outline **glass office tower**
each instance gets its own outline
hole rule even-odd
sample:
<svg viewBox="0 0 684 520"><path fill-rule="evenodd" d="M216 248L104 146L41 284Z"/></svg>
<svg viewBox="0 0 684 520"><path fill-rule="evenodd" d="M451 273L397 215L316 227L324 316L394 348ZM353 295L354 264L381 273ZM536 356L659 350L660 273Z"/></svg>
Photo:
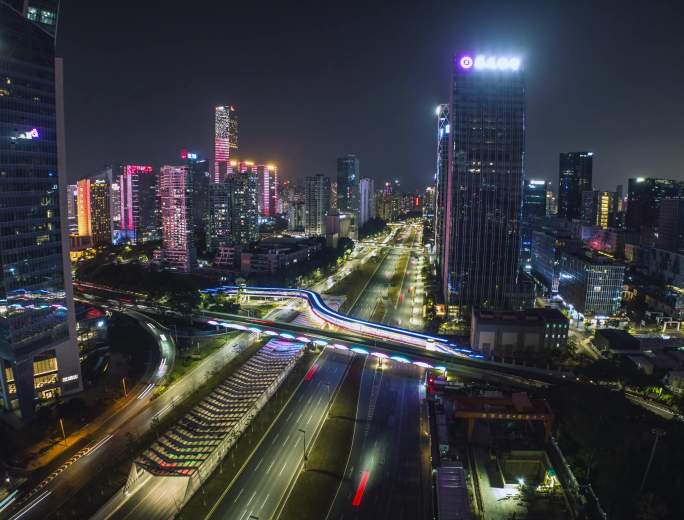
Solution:
<svg viewBox="0 0 684 520"><path fill-rule="evenodd" d="M441 104L436 108L437 124L437 149L435 181L435 223L434 227L435 237L435 256L437 268L441 274L443 243L444 239L445 213L446 190L448 169L450 124L449 111L449 104Z"/></svg>
<svg viewBox="0 0 684 520"><path fill-rule="evenodd" d="M517 283L525 141L525 95L524 76L519 58L462 55L456 57L453 69L450 110L450 128L449 169L447 177L442 276L445 303L462 308L505 308Z"/></svg>
<svg viewBox="0 0 684 520"><path fill-rule="evenodd" d="M75 338L75 325L67 240L67 214L59 209L66 201L66 184L63 172L64 147L61 61L55 59L53 28L56 24L57 3L42 2L39 10L28 12L33 3L25 1L19 10L14 2L0 1L0 136L0 394L4 409L19 409L25 421L32 417L37 402L81 390L80 364Z"/></svg>
<svg viewBox="0 0 684 520"><path fill-rule="evenodd" d="M359 159L354 155L350 154L337 159L337 209L346 212L358 212L359 207L358 200L359 166Z"/></svg>
<svg viewBox="0 0 684 520"><path fill-rule="evenodd" d="M559 161L558 215L560 217L570 220L581 218L582 192L592 190L593 152L571 152L560 154Z"/></svg>

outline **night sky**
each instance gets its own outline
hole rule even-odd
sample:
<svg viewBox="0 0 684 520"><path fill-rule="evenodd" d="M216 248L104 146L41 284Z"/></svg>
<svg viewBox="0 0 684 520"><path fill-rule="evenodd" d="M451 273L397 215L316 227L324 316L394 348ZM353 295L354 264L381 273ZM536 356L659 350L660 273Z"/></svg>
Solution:
<svg viewBox="0 0 684 520"><path fill-rule="evenodd" d="M91 0L64 0L60 19L58 51L65 59L65 72L68 176L72 180L91 174L108 162L133 162L157 165L178 163L179 150L184 147L206 156L212 155L213 105L234 104L240 112L240 158L276 162L284 179L319 173L335 176L335 157L352 152L360 158L361 174L381 181L397 177L406 189L422 188L430 182L435 168L435 105L448 101L452 54L463 50L521 55L527 72L527 176L549 178L556 188L559 151L594 150L594 183L598 189L611 189L631 176L648 175L684 179L684 31L684 8L676 2L552 2L336 2L294 3L206 1L116 1L105 7Z"/></svg>

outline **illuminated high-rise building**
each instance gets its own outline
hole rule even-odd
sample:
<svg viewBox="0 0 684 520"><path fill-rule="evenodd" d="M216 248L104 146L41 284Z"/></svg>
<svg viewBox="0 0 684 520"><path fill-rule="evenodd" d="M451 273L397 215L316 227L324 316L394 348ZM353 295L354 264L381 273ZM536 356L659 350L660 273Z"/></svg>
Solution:
<svg viewBox="0 0 684 520"><path fill-rule="evenodd" d="M110 208L111 190L109 182L103 178L94 177L93 179L82 179L77 182L77 236L82 237L90 237L90 242L93 246L112 243L111 213Z"/></svg>
<svg viewBox="0 0 684 520"><path fill-rule="evenodd" d="M337 209L342 212L358 212L359 206L358 195L359 173L359 159L354 155L350 154L337 159Z"/></svg>
<svg viewBox="0 0 684 520"><path fill-rule="evenodd" d="M359 182L359 203L358 226L360 227L367 223L370 219L374 219L376 215L375 208L374 180L369 178L362 178Z"/></svg>
<svg viewBox="0 0 684 520"><path fill-rule="evenodd" d="M185 272L190 272L196 265L196 256L193 238L193 214L192 210L193 186L190 170L187 166L164 166L160 169L159 180L159 192L161 211L162 237L162 244L161 255L164 262L172 267Z"/></svg>
<svg viewBox="0 0 684 520"><path fill-rule="evenodd" d="M606 229L611 225L614 219L614 210L615 206L614 201L615 197L615 193L604 191L592 190L592 191L583 191L581 201L581 219L584 223Z"/></svg>
<svg viewBox="0 0 684 520"><path fill-rule="evenodd" d="M23 419L28 420L33 416L36 403L82 390L80 362L75 330L75 319L68 251L63 103L62 61L55 58L54 30L57 20L58 2L41 1L9 2L0 0L0 155L0 295L0 398L3 409L19 409Z"/></svg>
<svg viewBox="0 0 684 520"><path fill-rule="evenodd" d="M235 107L231 105L215 107L215 122L214 126L215 130L214 151L214 181L218 182L221 175L226 174L221 170L227 167L229 159L238 151L238 122L237 113Z"/></svg>
<svg viewBox="0 0 684 520"><path fill-rule="evenodd" d="M110 244L112 240L111 215L110 207L111 197L111 188L109 183L103 179L95 179L90 182L90 222L92 242L94 246L105 244Z"/></svg>
<svg viewBox="0 0 684 520"><path fill-rule="evenodd" d="M548 183L546 180L534 179L526 179L524 183L523 200L523 219L534 217L542 217L546 216L546 200Z"/></svg>
<svg viewBox="0 0 684 520"><path fill-rule="evenodd" d="M232 188L232 183L224 181L225 182L213 183L209 184L209 191L208 214L206 232L206 239L207 249L211 251L216 251L220 246L224 246L232 244L231 230L232 204L231 192Z"/></svg>
<svg viewBox="0 0 684 520"><path fill-rule="evenodd" d="M118 179L120 206L120 228L122 240L131 243L142 243L154 237L159 225L157 207L157 179L152 166L132 165L121 165Z"/></svg>
<svg viewBox="0 0 684 520"><path fill-rule="evenodd" d="M185 161L185 165L188 167L193 186L193 198L192 202L193 222L193 234L203 250L207 229L207 221L209 214L209 191L212 180L209 165L209 161L203 159L196 153L183 149L181 152L181 159Z"/></svg>
<svg viewBox="0 0 684 520"><path fill-rule="evenodd" d="M311 236L321 236L325 235L325 218L330 209L330 197L331 191L329 178L321 174L305 177L305 219L304 226L305 234Z"/></svg>
<svg viewBox="0 0 684 520"><path fill-rule="evenodd" d="M68 227L69 234L78 234L77 211L77 195L78 189L76 184L67 186L66 202Z"/></svg>
<svg viewBox="0 0 684 520"><path fill-rule="evenodd" d="M449 169L446 184L444 237L442 250L441 275L445 303L463 308L500 308L508 306L512 294L516 291L520 246L520 227L525 145L525 83L520 58L507 57L460 55L453 65L450 111Z"/></svg>
<svg viewBox="0 0 684 520"><path fill-rule="evenodd" d="M78 236L83 237L91 237L92 235L90 215L91 214L90 185L90 179L82 179L77 182L77 214Z"/></svg>
<svg viewBox="0 0 684 520"><path fill-rule="evenodd" d="M256 165L256 169L258 182L258 207L259 215L265 217L273 217L277 214L278 198L278 177L277 166L273 164Z"/></svg>
<svg viewBox="0 0 684 520"><path fill-rule="evenodd" d="M258 185L256 168L249 162L240 162L236 164L231 161L231 172L226 181L230 184L231 202L231 228L230 232L233 243L240 244L247 244L257 241L259 237L258 230L258 204L257 197Z"/></svg>
<svg viewBox="0 0 684 520"><path fill-rule="evenodd" d="M560 154L559 165L558 210L557 215L568 220L581 219L582 192L592 190L593 152L571 152Z"/></svg>
<svg viewBox="0 0 684 520"><path fill-rule="evenodd" d="M247 244L257 241L259 237L258 228L259 205L258 200L258 180L257 167L252 161L228 161L226 173L218 183L212 183L210 187L209 218L207 232L207 243L210 249L214 250L220 246L234 244Z"/></svg>
<svg viewBox="0 0 684 520"><path fill-rule="evenodd" d="M437 128L437 138L435 184L435 218L434 222L435 242L435 256L438 273L442 273L440 267L442 260L442 253L444 245L445 227L445 210L447 195L448 170L450 125L449 110L449 104L441 104L436 108Z"/></svg>

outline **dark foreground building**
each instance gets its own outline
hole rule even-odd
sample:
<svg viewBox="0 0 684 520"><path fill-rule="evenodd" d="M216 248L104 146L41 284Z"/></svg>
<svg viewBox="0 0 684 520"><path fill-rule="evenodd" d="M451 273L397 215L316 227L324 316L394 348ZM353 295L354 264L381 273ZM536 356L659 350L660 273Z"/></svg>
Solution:
<svg viewBox="0 0 684 520"><path fill-rule="evenodd" d="M36 402L81 390L79 354L75 339L75 322L66 237L66 212L60 212L60 195L65 197L62 88L61 60L55 61L54 37L57 20L57 2L40 1L8 2L0 0L0 395L4 409L20 409L25 420L31 418Z"/></svg>

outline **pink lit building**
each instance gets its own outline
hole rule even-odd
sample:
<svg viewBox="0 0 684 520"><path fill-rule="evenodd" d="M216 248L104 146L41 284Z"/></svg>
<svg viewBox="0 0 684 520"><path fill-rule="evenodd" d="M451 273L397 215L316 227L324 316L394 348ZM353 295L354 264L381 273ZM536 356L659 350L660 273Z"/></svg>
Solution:
<svg viewBox="0 0 684 520"><path fill-rule="evenodd" d="M238 120L235 106L219 106L215 107L215 132L214 155L214 182L220 182L221 178L226 174L225 169L232 154L236 152L238 148Z"/></svg>
<svg viewBox="0 0 684 520"><path fill-rule="evenodd" d="M191 270L195 267L196 257L193 241L192 192L192 179L188 166L163 166L160 171L159 180L159 193L161 206L162 240L161 258L170 266L186 272Z"/></svg>
<svg viewBox="0 0 684 520"><path fill-rule="evenodd" d="M258 205L259 215L265 217L273 217L277 214L278 198L278 180L277 167L271 163L267 165L256 165L258 184Z"/></svg>

